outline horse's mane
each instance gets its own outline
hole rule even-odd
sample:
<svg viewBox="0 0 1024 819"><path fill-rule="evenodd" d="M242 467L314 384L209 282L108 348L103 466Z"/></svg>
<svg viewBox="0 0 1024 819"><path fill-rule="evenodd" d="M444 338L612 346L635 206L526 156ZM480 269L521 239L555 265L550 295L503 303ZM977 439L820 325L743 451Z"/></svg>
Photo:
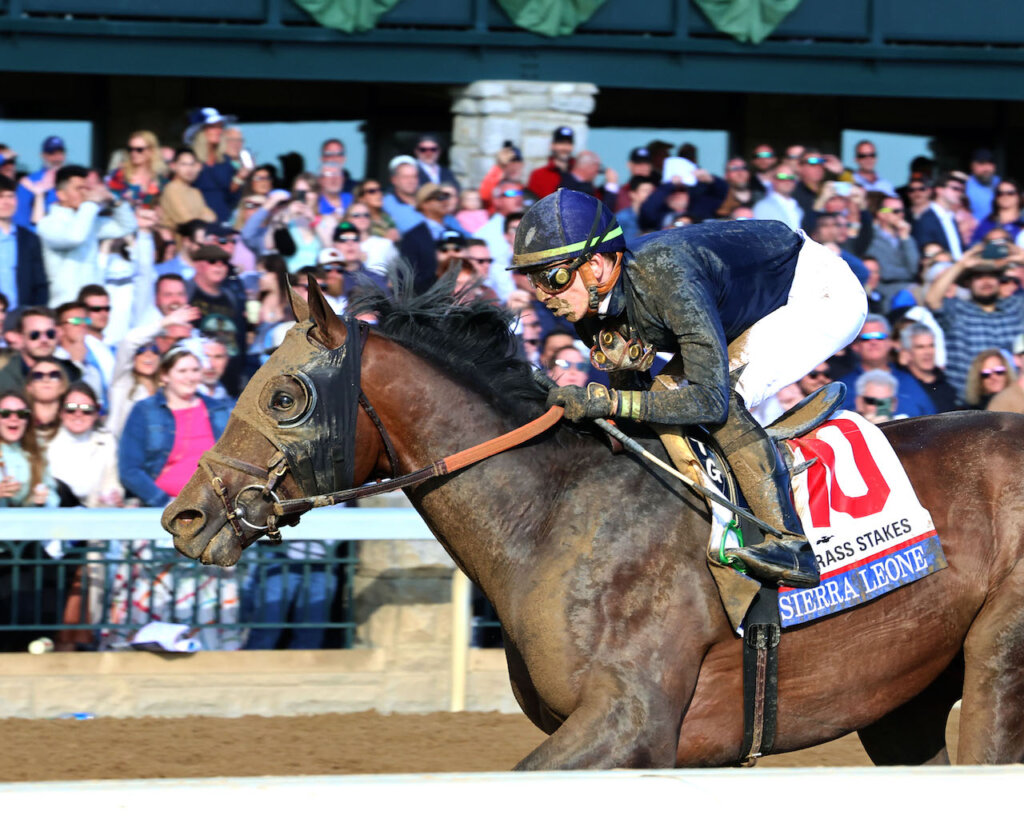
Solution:
<svg viewBox="0 0 1024 819"><path fill-rule="evenodd" d="M412 272L401 264L388 270L392 293L368 282L360 287L349 309L354 316L373 312L377 317L376 332L430 361L483 396L499 410L519 417L536 416L536 402L544 397L544 391L533 379L530 365L516 356L517 346L511 327L513 316L500 306L481 300L459 303L454 287L454 275L445 275L425 293L417 294L414 289Z"/></svg>

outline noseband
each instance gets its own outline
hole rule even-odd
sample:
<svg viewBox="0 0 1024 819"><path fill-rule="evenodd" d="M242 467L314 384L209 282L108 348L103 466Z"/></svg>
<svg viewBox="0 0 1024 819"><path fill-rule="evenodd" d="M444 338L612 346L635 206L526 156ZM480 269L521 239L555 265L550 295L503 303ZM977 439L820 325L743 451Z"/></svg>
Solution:
<svg viewBox="0 0 1024 819"><path fill-rule="evenodd" d="M265 532L272 542L281 542L279 526L282 517L292 517L289 513L280 512L281 502L276 490L286 473L291 472L303 495L313 497L335 489L339 484L351 486L353 479L357 406L365 412L378 431L387 455L393 477L397 476L397 458L394 447L377 413L361 388L360 370L362 351L369 333L369 325L350 317L344 317L348 340L337 349L324 352L325 364L309 373L297 373L308 392L308 417L289 427L294 430L312 420L316 433L328 432L310 441L308 436L294 435L290 441L279 444L250 419L244 422L265 438L276 448L265 468L212 450L206 451L199 461L224 509L227 522L239 538L244 538L246 529L256 533ZM223 466L256 477L260 483L249 484L239 490L232 503L224 483L211 464ZM342 412L327 412L319 393L332 392L331 387L339 387ZM286 525L294 525L298 518L296 514ZM258 522L257 512L263 512L263 523ZM354 337L358 338L359 344L347 343Z"/></svg>

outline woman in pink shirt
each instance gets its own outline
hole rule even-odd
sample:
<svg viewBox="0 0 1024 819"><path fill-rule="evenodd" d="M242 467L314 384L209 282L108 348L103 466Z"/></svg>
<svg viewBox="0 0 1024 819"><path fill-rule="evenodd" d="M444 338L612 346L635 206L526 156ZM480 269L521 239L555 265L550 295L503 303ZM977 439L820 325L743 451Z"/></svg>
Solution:
<svg viewBox="0 0 1024 819"><path fill-rule="evenodd" d="M175 347L163 356L159 369L160 389L152 396L137 402L129 415L122 434L119 453L120 478L126 490L137 497L147 506L163 506L178 494L196 470L200 456L214 445L226 425L233 403L229 400L212 399L198 392L201 381L201 365L195 353L183 347Z"/></svg>

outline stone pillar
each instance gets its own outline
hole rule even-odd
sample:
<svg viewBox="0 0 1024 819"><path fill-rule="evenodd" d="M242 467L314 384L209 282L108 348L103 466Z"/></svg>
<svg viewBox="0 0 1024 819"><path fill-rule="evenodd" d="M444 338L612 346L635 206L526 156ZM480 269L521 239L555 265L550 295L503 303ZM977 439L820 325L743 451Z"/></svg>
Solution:
<svg viewBox="0 0 1024 819"><path fill-rule="evenodd" d="M375 707L383 711L417 711L448 710L450 692L452 613L452 574L456 566L443 548L437 541L362 541L359 547L359 560L353 581L353 611L356 624L355 647L382 650L385 673L382 689L378 693ZM363 499L361 506L410 506L407 500L400 492Z"/></svg>
<svg viewBox="0 0 1024 819"><path fill-rule="evenodd" d="M597 87L589 83L484 80L474 82L458 90L451 109L454 116L452 131L453 143L449 154L452 169L463 186L476 187L494 163L496 153L506 140L512 140L523 153L525 170L524 182L532 170L546 163L553 131L560 126L569 126L576 132L575 147L577 152L587 146L587 116L593 111Z"/></svg>

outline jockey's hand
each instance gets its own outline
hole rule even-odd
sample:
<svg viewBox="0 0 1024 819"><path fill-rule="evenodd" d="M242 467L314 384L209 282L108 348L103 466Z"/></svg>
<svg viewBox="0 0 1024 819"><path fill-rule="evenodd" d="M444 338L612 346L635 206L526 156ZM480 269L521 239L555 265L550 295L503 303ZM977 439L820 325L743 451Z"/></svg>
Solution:
<svg viewBox="0 0 1024 819"><path fill-rule="evenodd" d="M589 418L610 418L615 410L615 398L603 385L591 383L585 388L573 385L552 388L548 393L547 406L560 406L564 408L564 418L575 423Z"/></svg>

